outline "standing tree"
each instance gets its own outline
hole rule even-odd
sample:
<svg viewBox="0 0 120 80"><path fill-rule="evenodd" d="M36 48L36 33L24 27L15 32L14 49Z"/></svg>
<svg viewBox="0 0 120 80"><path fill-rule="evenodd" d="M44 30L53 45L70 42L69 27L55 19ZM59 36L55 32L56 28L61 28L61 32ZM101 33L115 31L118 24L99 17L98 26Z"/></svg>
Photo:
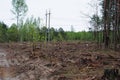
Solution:
<svg viewBox="0 0 120 80"><path fill-rule="evenodd" d="M13 10L11 10L12 12L15 16L17 20L17 26L19 26L19 22L23 19L25 15L28 10L28 8L25 2L25 0L12 0L12 2Z"/></svg>
<svg viewBox="0 0 120 80"><path fill-rule="evenodd" d="M17 20L17 27L21 28L18 26L20 26L20 22L24 23L23 22L22 19L23 19L25 15L28 10L28 8L25 2L25 0L12 0L13 10L11 10L12 12L15 16ZM20 37L21 42L22 40L22 36L23 34L21 32Z"/></svg>
<svg viewBox="0 0 120 80"><path fill-rule="evenodd" d="M40 39L40 27L39 29L40 23L40 19L39 18L37 19L33 17L29 18L28 17L25 23L22 28L19 29L21 29L21 33L25 35L22 36L23 40L24 41L33 41L31 42L35 41L39 41Z"/></svg>
<svg viewBox="0 0 120 80"><path fill-rule="evenodd" d="M104 27L104 39L105 47L113 47L110 45L114 45L114 49L116 50L118 46L120 39L119 35L120 31L120 0L103 0L102 4L103 12Z"/></svg>
<svg viewBox="0 0 120 80"><path fill-rule="evenodd" d="M90 19L89 23L91 24L92 28L91 28L93 32L94 30L94 40L97 40L99 43L99 34L101 27L102 23L102 19L97 15L94 14Z"/></svg>

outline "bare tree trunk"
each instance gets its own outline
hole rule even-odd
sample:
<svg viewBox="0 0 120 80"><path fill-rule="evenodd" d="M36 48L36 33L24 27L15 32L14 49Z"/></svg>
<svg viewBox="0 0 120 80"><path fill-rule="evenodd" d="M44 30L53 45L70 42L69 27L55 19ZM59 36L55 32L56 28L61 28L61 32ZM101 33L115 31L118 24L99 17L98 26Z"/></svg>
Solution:
<svg viewBox="0 0 120 80"><path fill-rule="evenodd" d="M107 26L108 28L108 23L107 25L108 21L108 15L107 17L108 13L108 6L107 2L108 4L107 0L104 0L104 33L103 31L104 36L103 34L104 44L105 48L108 48L109 44L108 42L109 42L108 32L107 28L108 30Z"/></svg>

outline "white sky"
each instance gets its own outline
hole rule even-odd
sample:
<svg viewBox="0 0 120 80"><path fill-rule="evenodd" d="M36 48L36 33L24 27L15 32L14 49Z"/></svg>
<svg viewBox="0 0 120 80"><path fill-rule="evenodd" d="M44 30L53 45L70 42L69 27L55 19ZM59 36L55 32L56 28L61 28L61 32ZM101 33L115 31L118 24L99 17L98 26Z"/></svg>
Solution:
<svg viewBox="0 0 120 80"><path fill-rule="evenodd" d="M87 4L91 2L91 1L93 2L94 0L26 0L27 6L28 4L28 9L29 9L27 13L27 17L31 17L32 15L37 18L38 17L40 17L42 20L42 24L45 24L45 16L46 10L51 10L51 27L57 28L61 27L65 30L71 30L71 25L73 25L75 31L78 31L87 30L87 29L89 25L88 20L90 19L86 18L85 17L85 16L81 14L81 12L87 14L94 14L92 13L96 11ZM13 23L17 23L15 22L17 21L13 20L14 16L11 12L12 7L11 2L13 0L1 0L0 3L0 21L2 21L8 25L10 26Z"/></svg>

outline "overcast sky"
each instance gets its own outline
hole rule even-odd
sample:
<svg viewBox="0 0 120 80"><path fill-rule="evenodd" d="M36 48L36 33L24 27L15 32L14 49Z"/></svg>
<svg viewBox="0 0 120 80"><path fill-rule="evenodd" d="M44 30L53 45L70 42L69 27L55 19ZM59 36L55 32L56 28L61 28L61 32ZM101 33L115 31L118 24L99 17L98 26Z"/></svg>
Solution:
<svg viewBox="0 0 120 80"><path fill-rule="evenodd" d="M42 23L44 26L45 22L45 16L46 10L50 10L51 12L51 26L55 28L57 28L61 27L65 30L71 30L71 24L74 27L75 31L80 31L85 30L89 27L88 20L90 20L83 15L81 14L84 13L90 15L94 13L95 11L95 7L94 9L90 7L91 6L87 4L89 3L93 3L94 0L26 0L27 6L28 4L28 9L29 9L27 13L27 16L25 17L31 17L32 15L37 18L38 17L40 17L42 19ZM11 12L12 7L11 2L13 0L1 0L0 3L0 21L2 21L8 25L10 26L13 23L17 23L15 22L17 21L13 20L14 16Z"/></svg>

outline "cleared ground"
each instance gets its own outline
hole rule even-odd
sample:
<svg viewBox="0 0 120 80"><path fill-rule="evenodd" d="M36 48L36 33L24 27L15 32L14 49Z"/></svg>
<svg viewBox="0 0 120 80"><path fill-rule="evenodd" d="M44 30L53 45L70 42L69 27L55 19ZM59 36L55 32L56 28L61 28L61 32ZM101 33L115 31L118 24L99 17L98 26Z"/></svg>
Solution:
<svg viewBox="0 0 120 80"><path fill-rule="evenodd" d="M120 69L120 52L117 52L110 50L99 49L98 45L94 44L96 43L88 42L52 42L46 43L42 42L40 43L1 43L0 46L1 51L0 55L5 56L5 58L4 59L0 58L0 59L4 60L4 63L2 65L0 61L0 71L2 75L3 73L2 71L5 66L3 66L5 62L6 67L7 66L8 66L7 71L3 74L9 74L11 80L101 80L102 75L103 77L104 69ZM5 76L0 75L2 79L7 77Z"/></svg>

